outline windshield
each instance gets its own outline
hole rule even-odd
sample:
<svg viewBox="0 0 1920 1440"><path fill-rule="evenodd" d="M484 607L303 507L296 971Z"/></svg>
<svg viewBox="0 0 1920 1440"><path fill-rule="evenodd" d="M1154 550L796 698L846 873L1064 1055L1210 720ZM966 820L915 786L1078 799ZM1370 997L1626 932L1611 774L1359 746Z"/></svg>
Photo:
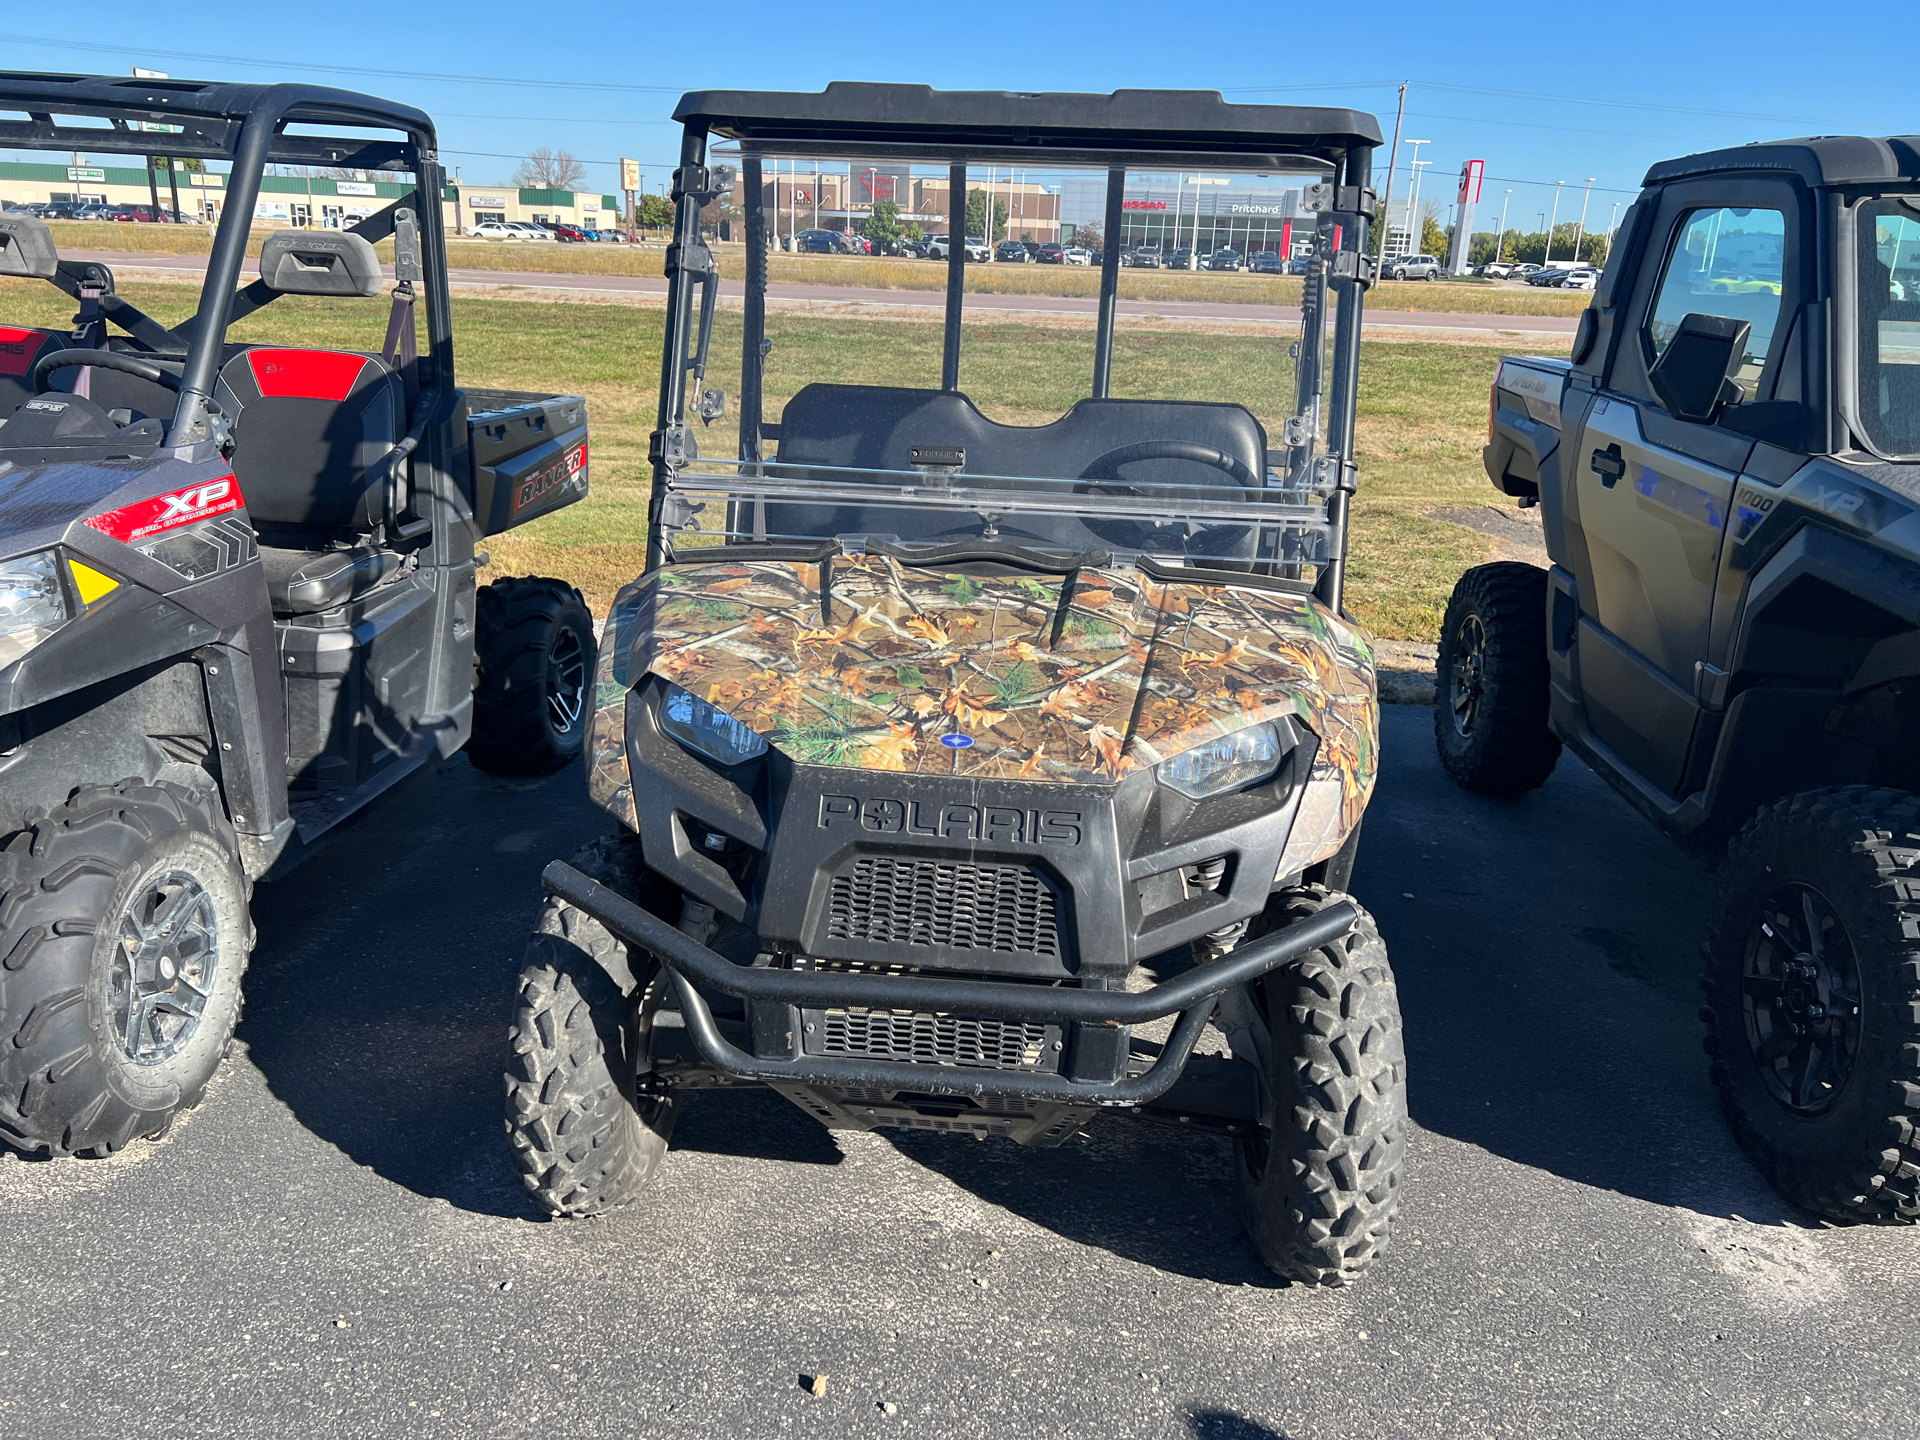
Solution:
<svg viewBox="0 0 1920 1440"><path fill-rule="evenodd" d="M1920 198L1865 201L1859 206L1857 268L1858 383L1855 420L1873 449L1888 456L1920 456Z"/></svg>
<svg viewBox="0 0 1920 1440"><path fill-rule="evenodd" d="M1266 240L1316 247L1310 275L1291 286L1270 328L1250 333L1173 328L1150 316L1114 329L1108 372L1098 369L1096 334L1006 318L1026 312L995 305L945 344L940 330L883 317L837 316L823 339L775 315L745 326L703 292L701 328L687 367L700 427L667 463L659 542L666 558L697 564L711 546L761 544L895 554L905 545L928 564L996 563L980 552L1037 551L1005 562L1035 570L1143 560L1283 566L1282 578L1312 580L1303 568L1329 563L1333 546L1327 494L1338 472L1319 464L1331 301L1327 270L1341 227L1302 215L1294 202L1307 177L1257 174L1234 180L1263 205L1256 220L1229 210L1187 216L1176 265L1213 251L1222 267ZM1024 171L953 191L950 166L899 164L888 182L898 210L849 220L870 232L967 217L991 222L986 235L953 235L1002 258L1032 251L1086 265L1089 246L1064 243L1063 227L1098 228L1108 202L1106 173ZM1172 219L1150 175L1126 182L1138 208L1091 246L1111 255L1127 243L1150 253L1173 247ZM976 279L970 262L952 294L957 309L984 294L1092 294L1106 282L992 271ZM864 205L871 175L856 161L825 157L796 162ZM762 169L755 189L743 166L740 199L751 223L756 198L781 196ZM763 199L760 217L770 250L781 218ZM737 372L741 398L737 409L726 400ZM737 342L741 369L719 359Z"/></svg>

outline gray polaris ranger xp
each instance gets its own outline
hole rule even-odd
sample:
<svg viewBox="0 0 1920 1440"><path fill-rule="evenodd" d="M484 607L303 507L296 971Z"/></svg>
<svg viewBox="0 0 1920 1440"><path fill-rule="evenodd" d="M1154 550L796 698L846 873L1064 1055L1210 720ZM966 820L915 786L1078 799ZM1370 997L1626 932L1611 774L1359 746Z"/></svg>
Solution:
<svg viewBox="0 0 1920 1440"><path fill-rule="evenodd" d="M1247 1226L1266 1261L1295 1281L1345 1284L1382 1251L1396 1209L1405 1138L1405 1079L1397 1000L1384 944L1346 887L1378 758L1371 645L1341 607L1374 120L1349 111L1227 105L1215 94L1017 95L839 84L820 94L699 93L684 98L647 573L620 593L605 631L590 742L590 791L620 831L546 874L551 899L522 971L507 1080L509 1137L529 1189L554 1214L586 1215L634 1198L657 1172L683 1095L718 1085L768 1085L831 1129L918 1128L1030 1145L1060 1145L1104 1112L1122 1111L1228 1137ZM951 249L939 385L806 383L774 414L766 392L764 158L831 155L917 184L919 214L959 206L970 164L1095 168L1106 182L1107 244L1090 395L1050 424L999 424L960 390L965 249ZM1275 333L1272 366L1296 366L1274 437L1244 405L1119 398L1111 384L1124 182L1128 167L1302 175L1319 240L1298 345ZM711 133L738 143L747 236L739 453L703 460L688 417L719 418L727 397L703 387L719 275L699 217L736 179L706 153ZM1194 1054L1210 1021L1224 1031L1232 1056Z"/></svg>
<svg viewBox="0 0 1920 1440"><path fill-rule="evenodd" d="M106 265L62 258L47 224L16 211L0 222L0 531L0 1140L31 1151L103 1155L164 1129L203 1093L233 1034L251 942L250 884L411 772L466 745L476 765L522 774L554 770L580 752L594 648L590 617L571 586L529 579L475 589L476 541L585 494L587 438L581 399L456 389L435 133L424 113L369 97L312 87L0 74L0 148L143 155L157 143L221 176L223 209L197 314L170 329L119 296ZM252 283L240 279L263 170L270 163L353 166L411 181L415 187L350 230L269 232ZM228 326L289 294L364 309L365 351L227 342ZM6 302L44 282L78 302L71 331L6 323ZM395 241L391 304L374 241Z"/></svg>

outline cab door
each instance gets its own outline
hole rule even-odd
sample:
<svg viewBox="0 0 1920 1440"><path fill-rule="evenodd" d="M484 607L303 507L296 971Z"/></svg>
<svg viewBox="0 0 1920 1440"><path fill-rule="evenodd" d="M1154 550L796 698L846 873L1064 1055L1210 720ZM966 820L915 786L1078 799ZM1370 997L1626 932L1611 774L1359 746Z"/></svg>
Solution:
<svg viewBox="0 0 1920 1440"><path fill-rule="evenodd" d="M1699 666L1708 659L1718 562L1737 479L1754 446L1729 423L1739 407L1730 407L1712 426L1685 422L1671 415L1656 397L1647 375L1686 314L1744 319L1752 327L1738 381L1747 400L1770 393L1780 357L1775 333L1790 301L1790 246L1797 238L1799 211L1792 188L1782 182L1728 179L1675 185L1661 198L1628 316L1629 330L1564 462L1570 466L1585 554L1579 582L1578 655L1580 686L1591 731L1655 788L1680 795L1700 713Z"/></svg>

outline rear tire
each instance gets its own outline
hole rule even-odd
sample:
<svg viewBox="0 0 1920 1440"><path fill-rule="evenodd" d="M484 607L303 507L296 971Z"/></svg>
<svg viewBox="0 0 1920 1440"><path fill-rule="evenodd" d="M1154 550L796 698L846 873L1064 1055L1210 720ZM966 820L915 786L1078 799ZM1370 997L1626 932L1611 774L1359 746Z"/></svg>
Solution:
<svg viewBox="0 0 1920 1440"><path fill-rule="evenodd" d="M84 787L0 851L0 1137L20 1148L57 1156L113 1154L139 1136L159 1137L178 1114L198 1104L227 1051L241 1006L241 981L253 942L247 882L230 845L188 790L127 780L110 787Z"/></svg>
<svg viewBox="0 0 1920 1440"><path fill-rule="evenodd" d="M1734 837L1721 870L1703 985L1711 1074L1740 1142L1778 1191L1799 1205L1834 1220L1894 1224L1920 1221L1920 797L1904 792L1860 786L1800 793L1762 810Z"/></svg>
<svg viewBox="0 0 1920 1440"><path fill-rule="evenodd" d="M675 1096L651 1074L651 1024L669 980L653 957L631 951L591 916L550 896L527 946L509 1034L514 1057L506 1072L506 1128L515 1163L530 1194L552 1216L573 1218L597 1215L637 1199L659 1174L677 1113ZM587 846L571 860L574 867L611 888L630 890L621 840L612 837ZM632 990L626 991L616 975L631 977Z"/></svg>
<svg viewBox="0 0 1920 1440"><path fill-rule="evenodd" d="M1271 1123L1237 1144L1239 1201L1244 1223L1263 1259L1280 1277L1303 1284L1343 1286L1358 1278L1386 1248L1399 1203L1408 1126L1404 1042L1396 988L1384 943L1365 911L1350 934L1268 974L1254 992L1254 1011L1267 1017ZM1273 928L1299 922L1348 897L1320 886L1303 886L1274 895L1267 913Z"/></svg>
<svg viewBox="0 0 1920 1440"><path fill-rule="evenodd" d="M1462 788L1488 795L1511 796L1539 787L1553 772L1562 744L1549 727L1549 674L1546 644L1547 572L1519 562L1500 562L1470 569L1456 585L1446 611L1437 659L1436 744L1443 767Z"/></svg>
<svg viewBox="0 0 1920 1440"><path fill-rule="evenodd" d="M473 728L466 750L476 768L505 775L545 775L563 768L581 753L589 717L596 651L592 616L577 588L550 578L515 578L495 582L479 589Z"/></svg>

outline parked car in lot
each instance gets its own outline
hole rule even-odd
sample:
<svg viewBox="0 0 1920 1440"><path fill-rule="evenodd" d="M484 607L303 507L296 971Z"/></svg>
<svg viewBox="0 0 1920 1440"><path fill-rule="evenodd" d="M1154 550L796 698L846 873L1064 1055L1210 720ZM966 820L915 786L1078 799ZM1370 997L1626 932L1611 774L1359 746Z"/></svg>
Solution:
<svg viewBox="0 0 1920 1440"><path fill-rule="evenodd" d="M87 204L78 206L71 212L71 218L82 220L104 220L111 221L117 219L112 208L103 204Z"/></svg>
<svg viewBox="0 0 1920 1440"><path fill-rule="evenodd" d="M1164 263L1160 246L1154 242L1149 242L1133 248L1131 252L1133 266L1140 268L1161 268Z"/></svg>
<svg viewBox="0 0 1920 1440"><path fill-rule="evenodd" d="M965 258L970 263L990 263L992 256L992 249L988 242L981 237L967 236L965 240Z"/></svg>
<svg viewBox="0 0 1920 1440"><path fill-rule="evenodd" d="M1583 266L1564 273L1555 288L1590 291L1596 288L1599 278L1599 272L1590 267Z"/></svg>
<svg viewBox="0 0 1920 1440"><path fill-rule="evenodd" d="M557 222L548 222L541 226L558 243L585 243L587 235L577 227Z"/></svg>
<svg viewBox="0 0 1920 1440"><path fill-rule="evenodd" d="M1420 254L1389 261L1385 268L1387 278L1400 281L1409 280L1434 281L1444 273L1444 263L1435 256Z"/></svg>
<svg viewBox="0 0 1920 1440"><path fill-rule="evenodd" d="M1482 278L1497 279L1506 279L1518 268L1513 262L1494 261L1484 264L1478 268L1477 272Z"/></svg>
<svg viewBox="0 0 1920 1440"><path fill-rule="evenodd" d="M1295 256L1286 262L1286 274L1303 276L1307 274L1311 266L1311 256Z"/></svg>
<svg viewBox="0 0 1920 1440"><path fill-rule="evenodd" d="M1539 272L1543 266L1528 262L1514 265L1510 270L1508 278L1526 281Z"/></svg>
<svg viewBox="0 0 1920 1440"><path fill-rule="evenodd" d="M51 202L46 204L30 207L36 215L43 219L54 219L65 220L74 218L76 210L81 208L76 202Z"/></svg>
<svg viewBox="0 0 1920 1440"><path fill-rule="evenodd" d="M1205 259L1205 269L1216 271L1237 271L1243 266L1240 254L1228 246L1212 251Z"/></svg>
<svg viewBox="0 0 1920 1440"><path fill-rule="evenodd" d="M1192 248L1183 246L1173 251L1166 261L1166 268L1178 270L1184 270L1195 268Z"/></svg>
<svg viewBox="0 0 1920 1440"><path fill-rule="evenodd" d="M1062 253L1063 263L1070 266L1090 266L1092 262L1092 252L1083 247L1075 246L1067 246Z"/></svg>
<svg viewBox="0 0 1920 1440"><path fill-rule="evenodd" d="M1285 273L1285 263L1276 252L1262 251L1251 254L1247 259L1246 269L1251 273L1280 275Z"/></svg>
<svg viewBox="0 0 1920 1440"><path fill-rule="evenodd" d="M1569 272L1568 269L1557 266L1540 268L1526 278L1529 285L1546 288L1557 288Z"/></svg>
<svg viewBox="0 0 1920 1440"><path fill-rule="evenodd" d="M483 221L466 229L465 234L470 238L495 241L524 241L527 237L518 229L502 221Z"/></svg>
<svg viewBox="0 0 1920 1440"><path fill-rule="evenodd" d="M1056 242L1040 244L1037 256L1039 262L1045 264L1063 264L1063 247Z"/></svg>
<svg viewBox="0 0 1920 1440"><path fill-rule="evenodd" d="M1008 263L1031 263L1032 257L1025 244L1017 240L1004 241L996 248L995 255L996 260Z"/></svg>

